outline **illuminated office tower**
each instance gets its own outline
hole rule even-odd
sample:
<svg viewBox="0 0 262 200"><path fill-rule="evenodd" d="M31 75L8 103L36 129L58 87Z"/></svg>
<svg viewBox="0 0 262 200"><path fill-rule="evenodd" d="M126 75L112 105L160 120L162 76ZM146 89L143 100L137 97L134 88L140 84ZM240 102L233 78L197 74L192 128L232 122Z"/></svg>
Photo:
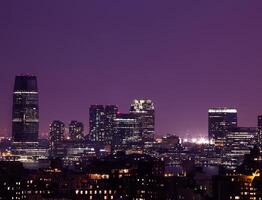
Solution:
<svg viewBox="0 0 262 200"><path fill-rule="evenodd" d="M224 146L225 144L226 135L231 128L236 128L237 126L237 111L236 109L228 108L213 108L208 110L208 129L209 139L214 141L215 145L218 146Z"/></svg>
<svg viewBox="0 0 262 200"><path fill-rule="evenodd" d="M154 105L152 101L148 99L144 100L145 99L141 99L137 100L137 99L133 101L130 108L130 113L134 114L136 117L138 121L140 128L141 135L144 142L148 141L152 141L154 139L155 129L155 110Z"/></svg>
<svg viewBox="0 0 262 200"><path fill-rule="evenodd" d="M62 158L65 156L66 152L64 144L64 139L65 125L62 121L56 120L50 124L49 140L50 146L50 156L53 158Z"/></svg>
<svg viewBox="0 0 262 200"><path fill-rule="evenodd" d="M105 137L105 133L104 118L105 118L104 107L103 105L91 105L89 111L89 121L90 133L89 131L90 136L90 140L94 142L104 142Z"/></svg>
<svg viewBox="0 0 262 200"><path fill-rule="evenodd" d="M112 142L112 138L114 130L114 119L115 119L118 112L118 107L114 105L106 105L105 108L105 112L104 110L105 115L105 119L104 117L105 123L104 122L105 126L105 133L106 135L105 142L103 143L107 144L111 144Z"/></svg>
<svg viewBox="0 0 262 200"><path fill-rule="evenodd" d="M37 80L36 76L24 75L20 76L16 76L15 81L13 95L12 121L12 137L15 142L37 142L38 138L39 124L39 112L38 95Z"/></svg>
<svg viewBox="0 0 262 200"><path fill-rule="evenodd" d="M250 154L250 150L253 149L256 143L256 138L257 130L256 128L248 127L236 127L238 128L233 128L229 130L226 136L225 151L226 149L226 158L230 161L231 165L236 166L241 164L246 154Z"/></svg>
<svg viewBox="0 0 262 200"><path fill-rule="evenodd" d="M139 124L137 117L133 114L131 113L127 113L129 114L117 114L116 118L114 120L114 131L112 145L114 150L124 150L128 148L132 145L141 141L141 136Z"/></svg>
<svg viewBox="0 0 262 200"><path fill-rule="evenodd" d="M257 139L258 137L258 144L261 150L262 148L262 115L259 115L258 118L257 122L258 132Z"/></svg>
<svg viewBox="0 0 262 200"><path fill-rule="evenodd" d="M84 135L83 130L84 132L84 127L83 123L80 122L75 120L72 120L69 125L69 131L70 139L73 141L79 141L84 139Z"/></svg>
<svg viewBox="0 0 262 200"><path fill-rule="evenodd" d="M114 124L113 121L116 115L118 110L117 106L113 105L105 105L107 106L99 105L91 105L89 111L89 116L90 136L90 140L94 142L98 142L104 144L111 144L112 138L113 128Z"/></svg>

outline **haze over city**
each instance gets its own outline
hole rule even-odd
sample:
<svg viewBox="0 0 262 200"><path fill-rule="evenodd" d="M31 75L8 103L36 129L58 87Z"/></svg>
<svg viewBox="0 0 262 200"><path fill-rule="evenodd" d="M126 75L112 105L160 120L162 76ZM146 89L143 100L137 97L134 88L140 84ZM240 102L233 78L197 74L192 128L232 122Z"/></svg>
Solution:
<svg viewBox="0 0 262 200"><path fill-rule="evenodd" d="M0 82L0 134L11 135L11 124L12 94L15 75L26 74L33 74L38 77L40 108L40 134L47 133L49 123L56 118L68 122L73 119L79 120L85 123L85 133L88 133L88 109L91 104L115 104L119 106L121 112L126 112L134 98L149 98L154 101L156 112L156 134L173 133L183 136L187 134L197 135L202 134L207 136L207 112L209 107L233 107L238 109L239 121L240 126L255 126L257 115L262 113L261 77L262 73L262 44L261 37L262 1L238 1L212 2L207 0L199 2L193 1L140 1L62 1L42 1L4 1L0 3L0 71L2 75Z"/></svg>

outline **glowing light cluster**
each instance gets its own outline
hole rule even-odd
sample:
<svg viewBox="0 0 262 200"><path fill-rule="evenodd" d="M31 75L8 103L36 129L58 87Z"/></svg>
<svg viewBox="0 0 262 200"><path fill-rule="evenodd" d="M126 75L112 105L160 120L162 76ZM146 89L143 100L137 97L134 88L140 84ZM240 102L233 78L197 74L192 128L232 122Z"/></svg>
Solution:
<svg viewBox="0 0 262 200"><path fill-rule="evenodd" d="M228 108L216 108L212 109L209 109L208 112L211 113L237 113L237 110L236 109Z"/></svg>
<svg viewBox="0 0 262 200"><path fill-rule="evenodd" d="M184 143L188 143L201 144L210 144L210 142L207 138L201 137L197 138L190 138L192 139L184 138L183 141Z"/></svg>

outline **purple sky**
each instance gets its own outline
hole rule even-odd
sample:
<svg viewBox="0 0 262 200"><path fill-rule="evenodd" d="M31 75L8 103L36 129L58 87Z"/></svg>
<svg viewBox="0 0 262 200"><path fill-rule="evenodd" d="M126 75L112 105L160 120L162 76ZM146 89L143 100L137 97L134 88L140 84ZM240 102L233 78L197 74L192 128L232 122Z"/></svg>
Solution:
<svg viewBox="0 0 262 200"><path fill-rule="evenodd" d="M77 1L57 0L35 1L37 0L15 1L9 0L0 2L0 70L1 74L0 85L0 134L10 134L12 90L15 75L23 73L30 73L38 76L40 95L40 125L41 133L48 131L48 124L54 119L60 119L66 122L72 119L77 119L88 125L88 111L90 104L117 104L122 112L127 112L130 103L134 98L145 97L152 99L155 103L156 109L156 127L158 133L163 134L168 132L180 135L191 134L207 134L207 108L215 106L235 106L239 112L239 121L241 126L254 126L256 122L256 116L262 112L262 1L232 0L223 1L197 0L168 1L138 0L127 1L89 0Z"/></svg>

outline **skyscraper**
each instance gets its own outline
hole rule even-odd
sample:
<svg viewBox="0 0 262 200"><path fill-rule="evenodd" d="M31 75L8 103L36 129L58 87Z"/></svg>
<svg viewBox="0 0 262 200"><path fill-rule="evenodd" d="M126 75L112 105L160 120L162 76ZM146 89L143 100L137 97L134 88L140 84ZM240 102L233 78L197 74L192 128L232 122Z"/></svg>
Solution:
<svg viewBox="0 0 262 200"><path fill-rule="evenodd" d="M118 107L115 105L106 105L105 108L105 112L104 110L105 115L105 119L104 117L105 123L104 122L105 126L105 134L106 132L105 144L110 144L112 143L112 139L114 130L114 119L116 118L118 111Z"/></svg>
<svg viewBox="0 0 262 200"><path fill-rule="evenodd" d="M99 142L105 144L111 144L114 123L113 119L114 119L116 115L118 110L117 106L113 105L105 105L107 106L99 105L91 105L89 111L89 115L90 135L90 140L95 142Z"/></svg>
<svg viewBox="0 0 262 200"><path fill-rule="evenodd" d="M236 127L238 128L233 128L229 130L226 136L226 140L225 147L226 157L228 160L228 164L234 165L236 166L241 164L244 158L244 154L249 154L251 149L253 149L256 142L256 138L257 130L256 128L248 127Z"/></svg>
<svg viewBox="0 0 262 200"><path fill-rule="evenodd" d="M37 80L36 76L26 75L16 76L15 81L13 95L12 123L12 137L15 142L37 142L38 138L39 124L39 114L38 95Z"/></svg>
<svg viewBox="0 0 262 200"><path fill-rule="evenodd" d="M90 139L91 141L96 142L104 142L105 137L105 133L104 118L105 118L104 107L103 105L91 105L89 109L89 124L90 132L89 130Z"/></svg>
<svg viewBox="0 0 262 200"><path fill-rule="evenodd" d="M137 100L137 99L133 101L130 108L130 113L134 114L136 117L138 121L140 128L141 135L144 142L148 141L152 141L154 137L155 131L155 109L152 100L146 99L141 99Z"/></svg>
<svg viewBox="0 0 262 200"><path fill-rule="evenodd" d="M228 108L213 108L208 110L208 130L209 138L210 140L214 140L216 146L224 146L225 144L226 135L231 128L236 128L237 126L237 111L236 109Z"/></svg>
<svg viewBox="0 0 262 200"><path fill-rule="evenodd" d="M75 120L72 120L69 125L69 131L70 139L74 141L84 140L82 139L84 139L84 135L83 130L84 132L84 127L83 123L80 122Z"/></svg>
<svg viewBox="0 0 262 200"><path fill-rule="evenodd" d="M61 158L65 156L66 152L64 145L64 139L65 125L62 121L56 120L50 124L49 140L50 146L50 156L53 158Z"/></svg>
<svg viewBox="0 0 262 200"><path fill-rule="evenodd" d="M137 118L134 114L130 113L126 114L117 114L116 118L114 120L114 130L112 143L113 149L118 150L122 150L131 147L133 144L141 142L141 135L139 123Z"/></svg>
<svg viewBox="0 0 262 200"><path fill-rule="evenodd" d="M258 135L258 144L261 150L262 150L262 115L259 115L257 119L258 134L257 137Z"/></svg>

